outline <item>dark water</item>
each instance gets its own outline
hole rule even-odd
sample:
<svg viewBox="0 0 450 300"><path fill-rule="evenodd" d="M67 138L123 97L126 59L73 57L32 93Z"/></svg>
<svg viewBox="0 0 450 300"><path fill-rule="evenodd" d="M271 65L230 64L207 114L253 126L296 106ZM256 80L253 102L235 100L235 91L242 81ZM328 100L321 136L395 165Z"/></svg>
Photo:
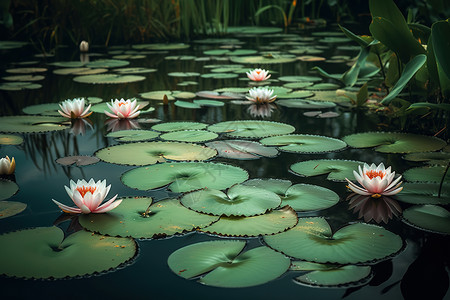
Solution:
<svg viewBox="0 0 450 300"><path fill-rule="evenodd" d="M52 299L60 298L115 299L119 298L180 299L341 299L417 299L412 296L422 295L428 299L440 299L448 289L449 241L439 235L423 232L405 225L396 217L383 227L403 237L407 248L392 259L373 265L375 276L366 286L355 288L313 288L296 284L292 279L300 273L288 272L280 278L260 286L236 289L227 289L204 286L193 280L186 280L173 273L167 266L167 258L175 250L198 241L213 240L219 237L198 233L192 233L167 239L138 241L139 253L132 265L108 273L86 278L49 281L0 278L1 294L6 299L43 298ZM144 195L159 199L178 195L164 190L145 192L129 188L120 182L120 176L132 167L101 163L83 167L64 167L54 162L57 158L72 155L91 155L99 148L118 143L105 136L107 132L104 122L107 116L94 113L90 118L93 122L93 130L88 128L84 135L75 135L67 131L24 135L25 143L19 146L0 146L0 157L13 156L17 163L15 178L20 188L19 193L7 200L25 202L29 207L19 215L0 220L0 233L34 227L49 227L62 214L50 199L69 203L64 187L72 179L104 179L112 186L110 195L119 194L119 197ZM196 78L198 86L181 87L176 84L184 79L166 76L167 72L205 72L203 65L229 63L218 61L201 62L164 60L165 54L150 54L146 59L132 60L130 66L157 68L157 72L143 75L148 78L142 82L114 85L90 85L73 82L70 75L56 75L51 72L53 68L40 59L32 56L33 50L27 49L2 53L2 65L10 68L17 61L39 60L38 65L49 67L42 89L16 92L0 92L1 115L20 115L22 108L32 104L58 102L70 98L96 96L105 100L138 97L139 93L155 90L183 90L190 91L211 90L222 87L247 87L247 81L232 79L223 80ZM359 219L349 208L345 199L348 194L344 184L327 181L325 177L301 178L288 171L290 165L303 160L329 158L358 160L376 164L383 162L399 173L415 165L402 160L400 155L379 153L372 150L348 149L335 153L313 155L282 153L276 158L263 158L252 161L229 160L219 158L214 160L242 167L248 171L251 178L273 178L288 179L295 183L315 184L331 189L340 195L341 201L333 207L322 211L300 214L300 216L325 216L334 230ZM293 125L299 134L314 134L338 138L354 133L380 129L379 124L386 122L383 118L361 111L355 111L338 107L339 118L317 119L303 116L303 110L279 107L267 119ZM156 102L150 102L157 110L145 117L158 118L164 121L193 121L211 124L227 120L254 119L247 110L247 106L228 103L223 107L192 110L177 107L172 104L165 108ZM311 67L317 65L340 72L346 69L346 65L300 62L266 66L247 66L269 68L276 78L283 75L308 75ZM201 52L218 46L193 45L191 49L180 51L170 51L170 55L190 55L203 56ZM78 52L61 48L54 58L47 58L48 62L55 61L78 60ZM241 38L249 43L244 48L267 46L274 38ZM248 239L249 247L261 244L260 238ZM343 54L330 48L324 55ZM153 124L141 124L142 129L150 128ZM100 48L91 51L104 54L104 49ZM382 128L387 131L397 129L394 127ZM356 52L346 52L352 56Z"/></svg>

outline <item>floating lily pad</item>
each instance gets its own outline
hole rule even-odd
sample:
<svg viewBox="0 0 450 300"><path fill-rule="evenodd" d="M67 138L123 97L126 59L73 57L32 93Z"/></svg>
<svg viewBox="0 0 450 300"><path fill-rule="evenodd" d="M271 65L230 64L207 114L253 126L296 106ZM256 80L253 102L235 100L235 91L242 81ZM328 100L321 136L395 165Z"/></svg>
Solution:
<svg viewBox="0 0 450 300"><path fill-rule="evenodd" d="M2 77L3 80L12 81L23 81L30 82L43 80L45 77L41 75L19 75L15 76L8 76Z"/></svg>
<svg viewBox="0 0 450 300"><path fill-rule="evenodd" d="M180 163L165 163L133 169L124 173L121 178L122 182L129 187L141 190L148 190L160 188L168 185L168 189L174 192L185 192L204 188L217 189L225 189L235 184L240 183L248 179L248 173L241 168L229 165L215 163L189 162L182 162Z"/></svg>
<svg viewBox="0 0 450 300"><path fill-rule="evenodd" d="M155 238L166 237L181 233L188 232L198 228L207 226L218 219L217 217L199 213L192 211L181 205L177 199L166 199L152 204L152 199L145 197L142 198L131 197L123 199L122 203L112 211L105 214L88 214L80 216L79 220L81 225L91 231L97 232L111 236L129 237L138 238ZM146 212L149 207L149 213Z"/></svg>
<svg viewBox="0 0 450 300"><path fill-rule="evenodd" d="M10 73L21 74L38 73L46 72L48 70L45 68L40 68L28 67L26 68L21 68L7 69L6 72Z"/></svg>
<svg viewBox="0 0 450 300"><path fill-rule="evenodd" d="M21 136L8 134L0 134L0 145L18 145L22 144L24 140L23 139Z"/></svg>
<svg viewBox="0 0 450 300"><path fill-rule="evenodd" d="M63 130L69 128L68 124L61 124L67 119L61 117L33 116L5 116L0 118L0 131L5 132L17 133L19 132L23 133L44 132L50 131Z"/></svg>
<svg viewBox="0 0 450 300"><path fill-rule="evenodd" d="M112 137L116 138L116 140L124 142L131 142L142 141L151 140L157 138L159 135L159 133L154 131L148 130L122 130L113 132L107 134L107 137Z"/></svg>
<svg viewBox="0 0 450 300"><path fill-rule="evenodd" d="M307 177L328 174L327 179L335 181L345 181L345 178L354 178L353 170L357 170L359 166L364 164L364 162L357 161L343 160L331 160L324 159L320 160L311 160L299 162L294 164L290 166L290 170L295 174L301 176L305 176Z"/></svg>
<svg viewBox="0 0 450 300"><path fill-rule="evenodd" d="M291 108L310 109L318 109L331 108L336 107L336 104L332 102L322 101L316 101L300 99L293 99L289 100L278 100L277 103L279 105Z"/></svg>
<svg viewBox="0 0 450 300"><path fill-rule="evenodd" d="M429 182L433 182L440 183L445 174L444 182L450 182L450 172L445 173L446 167L442 166L426 166L428 167L413 168L406 170L403 175L404 179L408 181Z"/></svg>
<svg viewBox="0 0 450 300"><path fill-rule="evenodd" d="M48 63L48 65L57 66L55 67L71 68L75 68L82 67L86 64L85 62L77 61L60 61L62 62L58 62Z"/></svg>
<svg viewBox="0 0 450 300"><path fill-rule="evenodd" d="M325 61L326 59L325 57L309 55L302 55L304 56L299 56L298 55L297 60L308 62L312 62Z"/></svg>
<svg viewBox="0 0 450 300"><path fill-rule="evenodd" d="M403 157L405 160L419 162L426 162L427 164L434 165L447 165L447 164L450 160L450 153L448 152L424 152L420 153L412 153L408 154Z"/></svg>
<svg viewBox="0 0 450 300"><path fill-rule="evenodd" d="M408 133L378 132L369 132L365 133L361 133L349 135L342 138L350 147L359 148L375 147L375 151L386 153L400 153L423 152L439 150L446 146L446 142L438 138L427 136Z"/></svg>
<svg viewBox="0 0 450 300"><path fill-rule="evenodd" d="M127 68L117 68L112 71L122 74L139 74L148 73L152 73L157 71L157 69L148 68L140 67L131 67Z"/></svg>
<svg viewBox="0 0 450 300"><path fill-rule="evenodd" d="M283 151L301 153L319 153L330 152L340 150L346 147L346 143L338 139L328 137L311 135L303 135L298 134L294 135L287 135L271 137L265 138L259 141L264 145L269 146L275 146L279 149Z"/></svg>
<svg viewBox="0 0 450 300"><path fill-rule="evenodd" d="M441 188L441 193L439 198L439 193L440 183L408 183L403 183L403 190L395 196L397 199L403 202L414 204L435 204L446 205L450 204L450 188L448 184L443 184Z"/></svg>
<svg viewBox="0 0 450 300"><path fill-rule="evenodd" d="M1 219L13 216L20 213L25 210L27 206L25 203L12 201L0 201L0 219ZM2 187L2 184L0 180L0 187ZM4 191L0 192L1 193ZM1 199L1 194L0 197Z"/></svg>
<svg viewBox="0 0 450 300"><path fill-rule="evenodd" d="M239 75L234 73L208 73L206 74L202 74L201 77L204 78L222 79L236 78L240 76Z"/></svg>
<svg viewBox="0 0 450 300"><path fill-rule="evenodd" d="M284 30L282 28L272 27L273 26L268 27L256 26L228 26L226 31L227 33L244 34L248 35L249 33L250 35L263 34L280 33Z"/></svg>
<svg viewBox="0 0 450 300"><path fill-rule="evenodd" d="M297 59L295 55L291 55L285 54L286 55L282 55L266 56L233 56L229 59L234 63L247 64L255 64L259 65L274 64L291 63L295 61Z"/></svg>
<svg viewBox="0 0 450 300"><path fill-rule="evenodd" d="M277 194L257 187L242 185L236 185L232 187L225 193L219 190L207 189L192 192L184 195L180 200L183 205L195 211L219 216L223 215L228 216L250 216L259 215L277 207L281 204L281 199Z"/></svg>
<svg viewBox="0 0 450 300"><path fill-rule="evenodd" d="M160 138L164 140L184 142L203 142L212 140L218 137L219 136L215 133L203 130L185 130L183 131L179 131L169 132L161 135Z"/></svg>
<svg viewBox="0 0 450 300"><path fill-rule="evenodd" d="M151 91L153 92L148 92L140 94L141 97L145 99L152 100L158 100L163 101L164 97L165 95L169 101L175 100L175 98L187 99L191 99L195 97L196 96L195 94L190 92L172 91Z"/></svg>
<svg viewBox="0 0 450 300"><path fill-rule="evenodd" d="M240 121L230 121L222 122L209 126L208 130L218 133L226 133L229 137L252 138L260 138L277 135L288 134L293 132L296 130L293 126L286 124L273 122L256 120L244 120Z"/></svg>
<svg viewBox="0 0 450 300"><path fill-rule="evenodd" d="M175 106L183 108L192 109L198 109L202 107L198 104L190 102L177 100L174 104Z"/></svg>
<svg viewBox="0 0 450 300"><path fill-rule="evenodd" d="M187 279L208 273L200 278L199 282L203 284L211 286L232 288L247 287L263 284L277 278L287 271L291 261L283 255L274 251L267 247L258 247L242 253L246 243L243 241L223 240L221 241L210 241L193 244L182 248L176 251L169 256L168 261L169 268L175 273L180 276Z"/></svg>
<svg viewBox="0 0 450 300"><path fill-rule="evenodd" d="M36 83L28 82L6 82L0 84L0 90L13 91L18 91L26 89L38 89L42 87L42 85Z"/></svg>
<svg viewBox="0 0 450 300"><path fill-rule="evenodd" d="M83 166L95 164L96 163L100 161L97 157L87 156L66 156L68 157L64 157L56 159L56 162L63 165L68 166L74 164L79 167L79 166Z"/></svg>
<svg viewBox="0 0 450 300"><path fill-rule="evenodd" d="M152 130L154 130L162 132L169 132L187 130L198 130L205 129L208 125L204 123L194 122L166 122L168 123L163 123L152 126Z"/></svg>
<svg viewBox="0 0 450 300"><path fill-rule="evenodd" d="M206 100L203 99L199 100L195 100L193 101L194 103L199 105L203 107L220 107L224 106L224 103L220 101L210 100Z"/></svg>
<svg viewBox="0 0 450 300"><path fill-rule="evenodd" d="M313 82L301 81L297 81L299 82L290 82L283 85L283 87L285 87L291 89L302 89L307 87L313 85Z"/></svg>
<svg viewBox="0 0 450 300"><path fill-rule="evenodd" d="M340 114L336 112L328 111L329 112L315 111L307 111L309 112L304 112L303 115L308 117L325 118L332 118L340 116Z"/></svg>
<svg viewBox="0 0 450 300"><path fill-rule="evenodd" d="M293 99L302 98L306 98L314 96L314 93L310 91L304 91L296 90L298 91L294 91L287 93L283 93L277 94L277 99Z"/></svg>
<svg viewBox="0 0 450 300"><path fill-rule="evenodd" d="M137 245L133 239L126 238L106 237L81 230L65 238L62 230L56 227L42 227L23 230L0 235L0 241L2 245L0 249L0 274L12 277L42 279L74 277L101 273L119 267L134 258L137 250Z"/></svg>
<svg viewBox="0 0 450 300"><path fill-rule="evenodd" d="M367 262L372 262L384 259L393 255L400 251L403 246L403 242L401 238L393 233L379 226L362 223L357 223L346 226L333 233L329 225L325 219L320 217L300 218L296 227L285 232L271 236L264 236L264 241L268 246L289 256L312 262L325 263L353 264Z"/></svg>
<svg viewBox="0 0 450 300"><path fill-rule="evenodd" d="M159 162L164 162L168 160L183 161L200 161L209 159L218 154L214 149L194 144L174 142L141 142L139 143L130 143L117 145L108 147L98 150L95 154L97 157L106 162L117 164L136 165L146 165L155 164Z"/></svg>
<svg viewBox="0 0 450 300"><path fill-rule="evenodd" d="M4 50L15 49L20 48L27 44L26 42L16 41L0 41L0 50Z"/></svg>
<svg viewBox="0 0 450 300"><path fill-rule="evenodd" d="M418 205L408 208L403 211L403 221L409 225L427 231L449 235L450 233L450 212L444 208L436 205Z"/></svg>
<svg viewBox="0 0 450 300"><path fill-rule="evenodd" d="M322 81L322 78L315 76L281 76L277 79L284 82L317 82Z"/></svg>
<svg viewBox="0 0 450 300"><path fill-rule="evenodd" d="M58 103L45 103L41 104L33 105L25 107L22 111L26 114L32 114L51 115L60 116L60 115L57 111L61 109Z"/></svg>
<svg viewBox="0 0 450 300"><path fill-rule="evenodd" d="M59 75L93 75L108 72L108 69L104 68L93 68L95 69L85 67L82 67L78 68L69 68L55 69L52 73Z"/></svg>
<svg viewBox="0 0 450 300"><path fill-rule="evenodd" d="M266 214L248 217L229 216L231 217L222 216L218 221L207 227L200 229L200 231L224 236L247 237L252 237L262 235L271 235L285 231L290 228L294 227L297 223L297 215L291 207L286 206L278 210L274 210Z"/></svg>
<svg viewBox="0 0 450 300"><path fill-rule="evenodd" d="M332 83L318 83L311 86L305 87L305 89L310 90L335 90L340 88L340 85Z"/></svg>
<svg viewBox="0 0 450 300"><path fill-rule="evenodd" d="M166 75L173 77L195 77L200 76L200 73L194 72L171 72Z"/></svg>
<svg viewBox="0 0 450 300"><path fill-rule="evenodd" d="M240 93L247 93L249 89L242 89L242 91L240 90L237 92L228 92L208 91L201 91L196 93L197 96L200 97L206 98L223 100L234 99L242 99L246 97Z"/></svg>
<svg viewBox="0 0 450 300"><path fill-rule="evenodd" d="M227 158L236 159L257 159L261 157L274 157L278 154L278 150L273 147L268 147L264 146L257 142L241 140L227 140L223 141L216 141L205 144L209 147L218 150L218 156Z"/></svg>
<svg viewBox="0 0 450 300"><path fill-rule="evenodd" d="M146 79L147 78L143 76L133 75L128 75L108 74L100 74L96 75L89 75L77 76L72 79L76 82L82 83L97 84L118 84L136 82L141 81Z"/></svg>
<svg viewBox="0 0 450 300"><path fill-rule="evenodd" d="M108 59L104 59L100 60L97 60L86 64L86 67L93 68L110 68L123 67L130 64L129 63L129 62L124 60Z"/></svg>
<svg viewBox="0 0 450 300"><path fill-rule="evenodd" d="M0 182L0 200L4 200L9 198L16 194L17 193L19 189L18 185L14 182L9 180L3 179L1 177Z"/></svg>
<svg viewBox="0 0 450 300"><path fill-rule="evenodd" d="M144 50L142 49L149 50L173 50L186 49L190 47L190 45L182 43L154 43L150 44L137 44L132 46L133 49Z"/></svg>

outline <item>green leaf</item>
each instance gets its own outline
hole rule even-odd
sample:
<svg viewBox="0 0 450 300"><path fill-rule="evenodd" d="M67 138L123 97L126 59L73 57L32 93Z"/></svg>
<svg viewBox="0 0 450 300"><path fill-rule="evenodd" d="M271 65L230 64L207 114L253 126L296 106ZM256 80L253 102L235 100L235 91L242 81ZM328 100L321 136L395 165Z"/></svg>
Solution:
<svg viewBox="0 0 450 300"><path fill-rule="evenodd" d="M368 55L370 53L370 49L368 48L362 48L359 53L358 58L355 64L347 71L343 74L341 81L347 86L353 86L356 82L362 66L364 65Z"/></svg>
<svg viewBox="0 0 450 300"><path fill-rule="evenodd" d="M362 106L366 101L368 97L368 86L367 81L360 89L357 94L356 105L358 107Z"/></svg>
<svg viewBox="0 0 450 300"><path fill-rule="evenodd" d="M450 34L450 25L448 21L440 21L432 24L432 34L431 39L436 59L438 66L438 68L442 70L447 77L450 78L450 38L449 40Z"/></svg>
<svg viewBox="0 0 450 300"><path fill-rule="evenodd" d="M359 36L354 34L354 33L344 27L340 25L338 25L339 27L346 36L356 42L362 47L368 47L371 41L367 41Z"/></svg>

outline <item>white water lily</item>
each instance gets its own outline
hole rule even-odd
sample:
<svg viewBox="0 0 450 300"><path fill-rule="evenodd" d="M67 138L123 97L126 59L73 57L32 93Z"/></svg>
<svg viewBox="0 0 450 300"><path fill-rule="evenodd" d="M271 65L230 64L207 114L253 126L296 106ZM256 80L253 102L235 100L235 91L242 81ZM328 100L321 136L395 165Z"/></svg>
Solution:
<svg viewBox="0 0 450 300"><path fill-rule="evenodd" d="M111 104L107 103L108 108L112 111L112 113L110 112L104 111L106 115L112 118L121 119L130 119L135 118L140 115L139 106L136 100L131 101L130 99L124 100L123 98L121 99L111 100Z"/></svg>
<svg viewBox="0 0 450 300"><path fill-rule="evenodd" d="M89 50L89 46L88 42L83 40L80 44L79 47L81 52L87 52Z"/></svg>
<svg viewBox="0 0 450 300"><path fill-rule="evenodd" d="M67 213L74 213L76 214L81 213L85 214L92 213L102 213L107 212L117 207L123 200L119 200L115 201L117 194L112 198L106 202L100 205L110 190L111 185L106 186L106 180L96 182L91 178L89 182L83 180L79 180L75 183L72 179L70 182L70 188L65 186L66 191L77 207L70 207L59 202L53 199L52 200L61 210Z"/></svg>
<svg viewBox="0 0 450 300"><path fill-rule="evenodd" d="M387 196L397 194L404 188L399 186L403 183L399 182L402 176L397 177L394 181L395 172L391 172L391 167L385 168L384 164L380 163L377 167L374 163L370 166L365 163L362 170L360 165L358 166L359 172L353 171L355 178L359 183L361 187L355 184L346 178L347 182L349 183L348 187L354 192L361 195L365 195L373 197L378 198L382 195Z"/></svg>
<svg viewBox="0 0 450 300"><path fill-rule="evenodd" d="M262 87L255 87L249 90L249 96L245 97L250 101L260 104L270 103L276 100L276 95L272 96L274 90L269 90L268 88Z"/></svg>
<svg viewBox="0 0 450 300"><path fill-rule="evenodd" d="M270 71L258 68L257 69L251 70L248 72L246 72L248 78L253 81L263 81L268 79L272 76L268 74L270 73L268 72Z"/></svg>
<svg viewBox="0 0 450 300"><path fill-rule="evenodd" d="M0 159L0 175L9 175L14 173L15 169L15 160L13 156L11 160L8 156L5 157Z"/></svg>
<svg viewBox="0 0 450 300"><path fill-rule="evenodd" d="M93 113L88 111L92 105L88 105L86 109L85 106L85 102L84 98L77 98L73 99L69 99L64 101L60 104L59 105L61 109L57 111L64 117L72 119L83 118L87 117Z"/></svg>

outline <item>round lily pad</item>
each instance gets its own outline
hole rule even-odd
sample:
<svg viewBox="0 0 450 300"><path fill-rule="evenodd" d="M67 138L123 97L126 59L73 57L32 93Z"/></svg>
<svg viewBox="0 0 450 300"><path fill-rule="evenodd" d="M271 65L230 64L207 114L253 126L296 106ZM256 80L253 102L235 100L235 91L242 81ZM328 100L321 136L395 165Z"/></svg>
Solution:
<svg viewBox="0 0 450 300"><path fill-rule="evenodd" d="M305 87L305 89L310 90L335 90L340 88L340 85L332 83L318 83L311 86Z"/></svg>
<svg viewBox="0 0 450 300"><path fill-rule="evenodd" d="M242 253L245 243L245 241L223 240L221 241L210 241L193 244L182 248L176 251L169 256L168 261L169 268L176 274L187 279L208 273L199 279L200 283L211 286L232 288L247 287L263 284L280 276L288 270L291 261L283 255L274 251L267 247L258 247Z"/></svg>
<svg viewBox="0 0 450 300"><path fill-rule="evenodd" d="M195 77L200 76L200 73L194 72L171 72L166 75L173 77Z"/></svg>
<svg viewBox="0 0 450 300"><path fill-rule="evenodd" d="M25 203L12 201L0 201L0 219L1 219L13 216L20 213L25 210L27 206ZM2 186L1 181L0 182L0 186ZM0 197L1 199L1 194Z"/></svg>
<svg viewBox="0 0 450 300"><path fill-rule="evenodd" d="M235 99L242 99L246 97L241 93L245 93L249 90L247 89L243 89L242 91L238 89L238 92L228 92L208 91L200 91L195 94L199 97L222 100Z"/></svg>
<svg viewBox="0 0 450 300"><path fill-rule="evenodd" d="M222 141L216 141L207 143L206 146L216 149L218 152L218 156L227 158L236 159L257 159L261 157L274 157L278 155L278 150L273 147L268 147L264 146L257 142L252 141L238 140L226 140Z"/></svg>
<svg viewBox="0 0 450 300"><path fill-rule="evenodd" d="M192 192L184 195L180 200L183 205L193 210L200 212L219 216L223 215L228 216L252 216L262 214L281 205L281 198L276 194L267 190L255 187L243 185L236 185L232 187L225 193L218 190L206 189Z"/></svg>
<svg viewBox="0 0 450 300"><path fill-rule="evenodd" d="M157 138L159 135L159 133L154 131L148 130L121 130L113 132L107 134L106 136L109 137L114 137L116 140L124 142L131 142L142 141L151 140Z"/></svg>
<svg viewBox="0 0 450 300"><path fill-rule="evenodd" d="M15 41L0 41L0 50L6 50L20 48L27 44L27 42Z"/></svg>
<svg viewBox="0 0 450 300"><path fill-rule="evenodd" d="M182 131L176 131L165 133L160 136L160 138L164 140L184 142L203 142L212 140L218 137L219 136L215 133L204 130L184 130Z"/></svg>
<svg viewBox="0 0 450 300"><path fill-rule="evenodd" d="M224 106L224 103L220 101L211 100L201 99L199 100L195 100L192 102L203 107L220 107Z"/></svg>
<svg viewBox="0 0 450 300"><path fill-rule="evenodd" d="M403 184L403 188L401 192L396 195L397 199L403 202L414 204L436 204L446 205L450 204L450 188L448 184L443 184L441 188L441 193L439 197L439 193L440 183L410 183L408 182Z"/></svg>
<svg viewBox="0 0 450 300"><path fill-rule="evenodd" d="M52 72L58 75L92 75L104 73L108 72L108 69L104 68L97 68L93 69L85 67L80 67L78 68L66 68L56 69Z"/></svg>
<svg viewBox="0 0 450 300"><path fill-rule="evenodd" d="M281 76L277 79L284 82L318 82L322 81L322 78L315 76Z"/></svg>
<svg viewBox="0 0 450 300"><path fill-rule="evenodd" d="M267 121L255 120L244 120L240 121L230 121L222 122L209 126L208 130L218 133L226 133L229 137L252 138L260 138L277 135L288 134L293 132L296 130L293 126L286 124Z"/></svg>
<svg viewBox="0 0 450 300"><path fill-rule="evenodd" d="M271 26L264 27L262 26L228 26L226 32L229 33L242 34L249 35L266 34L281 33L284 29Z"/></svg>
<svg viewBox="0 0 450 300"><path fill-rule="evenodd" d="M299 162L294 164L290 166L290 170L296 175L309 177L310 176L315 176L319 175L328 174L327 179L335 181L345 181L345 178L354 178L353 170L357 170L359 166L364 164L364 162L357 161L343 160L330 160L324 159L322 160L311 160Z"/></svg>
<svg viewBox="0 0 450 300"><path fill-rule="evenodd" d="M69 128L68 124L61 123L67 120L61 117L39 116L5 116L0 118L0 131L4 132L17 133L21 132L22 133L45 132L51 131L62 130Z"/></svg>
<svg viewBox="0 0 450 300"><path fill-rule="evenodd" d="M97 84L118 84L136 82L141 81L146 79L147 78L143 76L133 75L128 75L108 74L99 74L95 75L89 75L77 76L72 79L76 82L82 83Z"/></svg>
<svg viewBox="0 0 450 300"><path fill-rule="evenodd" d="M23 81L30 82L43 80L45 77L41 75L32 75L28 74L26 75L8 76L2 77L3 80L12 81Z"/></svg>
<svg viewBox="0 0 450 300"><path fill-rule="evenodd" d="M442 166L429 166L423 167L413 168L406 170L403 175L404 179L408 181L429 182L436 182L438 183L442 181L442 178L444 178L444 182L446 183L450 182L450 172L445 173L446 167ZM445 179L444 177L445 174Z"/></svg>
<svg viewBox="0 0 450 300"><path fill-rule="evenodd" d="M441 139L435 137L406 133L382 132L369 132L365 133L361 133L349 135L342 138L350 147L359 148L375 147L375 151L386 153L400 153L423 152L439 150L446 146L446 142Z"/></svg>
<svg viewBox="0 0 450 300"><path fill-rule="evenodd" d="M74 164L79 167L80 166L82 166L91 165L96 163L100 160L96 157L88 156L66 156L68 157L64 157L56 159L56 162L63 165L68 166Z"/></svg>
<svg viewBox="0 0 450 300"><path fill-rule="evenodd" d="M318 109L331 108L336 107L336 104L332 102L324 101L318 101L299 99L290 99L288 100L278 100L277 103L278 105L287 107L291 108L310 109Z"/></svg>
<svg viewBox="0 0 450 300"><path fill-rule="evenodd" d="M311 135L303 135L298 134L294 135L287 135L271 137L265 138L259 141L264 145L269 146L277 146L277 148L283 151L301 153L319 153L330 152L340 150L346 147L346 143L338 139L328 137Z"/></svg>
<svg viewBox="0 0 450 300"><path fill-rule="evenodd" d="M275 64L290 63L296 61L296 56L294 55L284 54L284 55L262 56L233 56L230 58L231 62L243 64L256 64L258 65Z"/></svg>
<svg viewBox="0 0 450 300"><path fill-rule="evenodd" d="M40 104L28 106L22 109L22 111L26 114L32 114L51 115L60 116L60 115L57 111L61 109L58 103L43 103L45 104Z"/></svg>
<svg viewBox="0 0 450 300"><path fill-rule="evenodd" d="M103 161L117 164L136 165L145 165L154 164L158 162L164 162L168 160L183 161L198 161L210 159L218 154L214 149L194 144L171 142L141 142L139 143L130 143L117 145L104 148L97 151L95 155Z"/></svg>
<svg viewBox="0 0 450 300"><path fill-rule="evenodd" d="M436 205L417 205L409 208L403 211L403 221L408 224L419 229L432 232L444 234L450 234L450 212L444 208Z"/></svg>
<svg viewBox="0 0 450 300"><path fill-rule="evenodd" d="M18 91L28 89L38 89L42 87L42 85L36 83L28 82L23 82L19 81L21 82L9 82L1 83L0 86L0 90L13 91Z"/></svg>
<svg viewBox="0 0 450 300"><path fill-rule="evenodd" d="M224 79L235 78L239 77L239 75L234 73L209 73L205 74L202 74L201 77L204 78L220 79Z"/></svg>
<svg viewBox="0 0 450 300"><path fill-rule="evenodd" d="M177 199L170 199L162 200L152 204L152 199L145 197L141 198L133 197L123 198L122 203L112 211L105 214L89 214L81 215L79 219L81 225L88 230L111 236L129 237L138 238L157 238L166 237L185 232L189 232L195 229L207 226L218 219L217 217L199 213L192 211L181 205Z"/></svg>
<svg viewBox="0 0 450 300"><path fill-rule="evenodd" d="M419 162L426 162L427 164L434 165L447 165L447 164L450 160L450 153L448 152L421 152L417 153L410 153L406 155L403 157L405 160Z"/></svg>
<svg viewBox="0 0 450 300"><path fill-rule="evenodd" d="M314 93L310 91L296 90L297 91L293 91L286 93L281 93L277 94L277 99L293 99L302 98L306 98L314 96Z"/></svg>
<svg viewBox="0 0 450 300"><path fill-rule="evenodd" d="M19 68L7 69L6 72L10 73L21 74L38 73L46 72L47 70L46 68L28 67L24 68Z"/></svg>
<svg viewBox="0 0 450 300"><path fill-rule="evenodd" d="M82 230L72 234L64 239L64 234L62 230L56 227L43 227L23 230L0 235L0 241L2 245L0 249L0 274L12 277L42 279L74 277L96 274L114 269L130 261L136 255L137 245L133 239L125 238L107 237L90 233Z"/></svg>
<svg viewBox="0 0 450 300"><path fill-rule="evenodd" d="M0 200L4 200L9 198L16 194L18 192L19 188L17 184L15 182L1 178L0 179Z"/></svg>
<svg viewBox="0 0 450 300"><path fill-rule="evenodd" d="M139 74L148 73L152 73L157 71L157 69L146 68L142 67L132 67L128 68L117 68L112 71L122 74Z"/></svg>
<svg viewBox="0 0 450 300"><path fill-rule="evenodd" d="M8 134L0 134L0 145L18 145L22 144L24 140L23 139L21 136Z"/></svg>
<svg viewBox="0 0 450 300"><path fill-rule="evenodd" d="M168 185L168 189L174 192L185 192L203 188L218 189L225 189L237 183L240 183L248 179L248 173L244 170L238 167L224 164L195 162L182 162L178 163L165 163L133 169L124 173L120 180L127 186L141 190L148 190L160 188Z"/></svg>
<svg viewBox="0 0 450 300"><path fill-rule="evenodd" d="M204 123L194 122L168 122L166 123L161 123L153 126L152 129L157 131L164 132L169 132L187 130L198 130L205 129L208 125Z"/></svg>
<svg viewBox="0 0 450 300"><path fill-rule="evenodd" d="M132 46L133 49L142 50L175 50L186 49L190 47L190 45L182 43L154 43L150 44L137 44Z"/></svg>
<svg viewBox="0 0 450 300"><path fill-rule="evenodd" d="M86 67L93 68L110 68L123 67L130 64L129 63L129 62L124 60L108 59L100 59L102 60L97 60L86 64Z"/></svg>
<svg viewBox="0 0 450 300"><path fill-rule="evenodd" d="M222 216L218 221L207 227L200 229L200 231L223 236L248 237L252 237L262 235L271 235L279 233L293 227L297 224L297 215L291 207L286 206L278 210L274 210L268 213L261 215L247 217L243 216L240 217L236 216Z"/></svg>
<svg viewBox="0 0 450 300"><path fill-rule="evenodd" d="M150 91L152 92L148 92L140 94L141 97L145 99L152 100L156 100L163 101L166 96L168 101L172 101L176 98L185 99L191 99L195 97L195 93L178 91Z"/></svg>
<svg viewBox="0 0 450 300"><path fill-rule="evenodd" d="M198 109L202 107L198 104L190 102L177 100L178 101L175 101L174 105L178 107L192 109Z"/></svg>
<svg viewBox="0 0 450 300"><path fill-rule="evenodd" d="M312 262L325 263L353 264L367 262L372 262L384 259L393 255L400 251L403 247L403 242L400 237L382 227L374 225L362 223L351 224L341 228L333 234L332 230L326 220L320 217L300 218L296 227L285 232L271 236L264 236L264 240L268 246L289 256Z"/></svg>
<svg viewBox="0 0 450 300"><path fill-rule="evenodd" d="M57 62L49 63L49 65L50 65L58 67L71 68L83 67L86 63L85 63L81 61L59 61L61 62Z"/></svg>

